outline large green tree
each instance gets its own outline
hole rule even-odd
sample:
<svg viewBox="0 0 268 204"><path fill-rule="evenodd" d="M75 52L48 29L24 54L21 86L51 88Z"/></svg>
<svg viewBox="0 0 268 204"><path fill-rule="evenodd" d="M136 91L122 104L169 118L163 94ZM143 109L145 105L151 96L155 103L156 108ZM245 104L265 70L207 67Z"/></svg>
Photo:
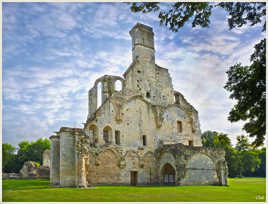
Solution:
<svg viewBox="0 0 268 204"><path fill-rule="evenodd" d="M42 164L42 156L43 152L47 149L50 149L50 141L47 139L36 139L38 140L32 142L24 141L20 142L19 145L17 154L14 154L15 148L8 144L3 144L2 149L3 147L3 165L3 171L6 172L13 172L18 173L21 168L26 161L33 161Z"/></svg>
<svg viewBox="0 0 268 204"><path fill-rule="evenodd" d="M241 176L253 173L259 166L261 162L258 155L258 150L253 147L252 146L248 141L248 138L243 135L237 137L237 143L235 147L236 151L237 159L239 165L236 167L238 168L237 171L238 176L242 177Z"/></svg>
<svg viewBox="0 0 268 204"><path fill-rule="evenodd" d="M223 2L219 3L199 2L175 2L171 3L147 2L139 2L141 3L133 2L130 8L132 12L137 12L148 13L153 12L157 13L161 25L166 25L171 31L177 32L186 22L191 21L192 23L192 27L200 26L203 27L208 27L210 23L210 17L213 9L218 7L222 8L226 10L228 14L228 23L230 29L237 27L241 27L249 22L251 26L261 23L266 14L266 6L265 2L254 2L250 3L242 2ZM263 30L265 30L266 21L264 21Z"/></svg>
<svg viewBox="0 0 268 204"><path fill-rule="evenodd" d="M242 66L240 63L233 66L227 71L228 79L226 84L225 89L232 93L229 98L236 99L236 103L230 112L228 118L231 122L235 122L241 120L246 121L243 129L252 137L257 136L253 144L257 146L263 144L266 127L266 83L265 79L266 73L266 40L263 40L255 46L255 51L251 57L252 64L249 66Z"/></svg>
<svg viewBox="0 0 268 204"><path fill-rule="evenodd" d="M239 63L231 67L227 73L228 75L228 80L224 88L230 92L231 92L231 98L238 100L229 114L228 119L232 122L240 121L241 120L246 122L243 128L251 137L256 137L256 138L253 144L259 146L263 144L265 133L265 125L266 121L265 108L265 92L266 86L265 82L266 58L266 39L264 39L255 46L255 51L251 57L252 66L243 66ZM208 27L210 23L210 18L211 14L215 8L222 8L227 12L229 29L240 27L247 25L253 26L257 24L263 24L262 32L266 30L266 2L221 2L217 3L201 2L175 2L169 3L147 2L142 2L140 3L132 3L130 8L132 12L137 12L148 13L153 12L157 13L161 25L167 26L171 31L176 32L188 21L192 21L192 27L200 26L201 27Z"/></svg>
<svg viewBox="0 0 268 204"><path fill-rule="evenodd" d="M234 148L227 134L221 133L214 131L205 131L201 136L203 146L211 148L223 148L225 151L225 159L227 163L228 167L228 176L231 177L254 176L258 176L265 177L266 165L265 167L266 161L266 149L264 148L260 150L256 148L250 144L247 137L242 135L237 137L237 142Z"/></svg>
<svg viewBox="0 0 268 204"><path fill-rule="evenodd" d="M258 155L258 156L260 160L261 161L259 167L254 171L256 172L253 172L252 176L261 177L266 177L266 148L263 148L259 150Z"/></svg>
<svg viewBox="0 0 268 204"><path fill-rule="evenodd" d="M12 144L7 143L3 143L2 146L2 166L4 170L5 168L14 155L15 153L16 148L11 145Z"/></svg>
<svg viewBox="0 0 268 204"><path fill-rule="evenodd" d="M231 142L227 134L221 133L215 132L217 131L212 131L208 130L201 134L202 143L204 147L217 148L223 148L225 151L225 159L227 163L229 174L229 176L234 177L237 175L237 170L236 170L238 165L236 152L235 151L231 144Z"/></svg>
<svg viewBox="0 0 268 204"><path fill-rule="evenodd" d="M50 142L47 138L45 139L39 139L35 141L30 143L27 141L23 141L19 143L19 147L18 154L19 160L23 163L26 161L34 161L40 163L38 164L42 164L42 156L43 152L47 149L50 149Z"/></svg>

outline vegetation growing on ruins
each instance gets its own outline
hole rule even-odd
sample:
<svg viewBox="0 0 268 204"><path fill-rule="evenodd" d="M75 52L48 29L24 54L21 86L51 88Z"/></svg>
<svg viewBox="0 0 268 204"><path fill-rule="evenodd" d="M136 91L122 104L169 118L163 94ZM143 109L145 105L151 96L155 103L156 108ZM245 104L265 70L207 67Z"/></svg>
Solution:
<svg viewBox="0 0 268 204"><path fill-rule="evenodd" d="M75 202L82 201L86 202L95 201L109 202L114 201L160 201L164 202L171 201L223 201L235 201L244 202L248 201L255 202L265 202L265 178L237 178L235 179L229 179L228 182L229 186L223 187L225 186L149 186L145 187L137 186L97 186L86 189L74 188L58 188L49 184L49 180L40 179L30 180L26 180L22 179L18 180L3 180L3 201L7 201L36 202L40 201L47 202L51 201L56 202L64 202L71 201Z"/></svg>

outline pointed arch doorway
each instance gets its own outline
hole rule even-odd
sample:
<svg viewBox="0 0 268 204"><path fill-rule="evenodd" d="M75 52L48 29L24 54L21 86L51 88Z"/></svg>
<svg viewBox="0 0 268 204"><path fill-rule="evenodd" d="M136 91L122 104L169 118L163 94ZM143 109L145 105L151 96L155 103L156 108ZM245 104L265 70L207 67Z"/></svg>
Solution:
<svg viewBox="0 0 268 204"><path fill-rule="evenodd" d="M161 172L163 184L170 185L174 185L175 183L175 169L168 163L166 163L162 168Z"/></svg>

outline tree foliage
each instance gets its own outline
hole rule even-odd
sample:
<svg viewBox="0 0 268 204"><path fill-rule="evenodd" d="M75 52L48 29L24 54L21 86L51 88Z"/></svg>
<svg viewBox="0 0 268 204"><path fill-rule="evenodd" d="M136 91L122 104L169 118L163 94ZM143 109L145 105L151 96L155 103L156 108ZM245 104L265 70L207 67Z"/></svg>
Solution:
<svg viewBox="0 0 268 204"><path fill-rule="evenodd" d="M139 2L141 3L133 2L130 8L132 12L137 12L148 13L153 12L157 13L160 21L160 25L164 25L168 27L171 31L176 32L188 21L192 21L192 27L200 26L201 27L208 27L210 23L210 17L212 12L215 7L220 7L226 10L229 16L228 20L229 28L232 29L236 27L241 27L248 23L252 26L261 23L266 14L266 4L263 2L254 2L250 3L244 2L223 2L219 3L197 2L177 2L169 3L147 2ZM265 30L266 20L263 26L263 31Z"/></svg>
<svg viewBox="0 0 268 204"><path fill-rule="evenodd" d="M246 122L242 128L252 137L256 136L256 140L254 141L254 145L258 146L263 144L266 127L266 85L265 77L266 75L266 40L262 40L261 42L255 45L255 52L251 55L251 59L252 63L250 66L242 66L241 64L237 64L233 66L227 71L228 79L224 89L228 90L231 94L229 98L236 99L237 102L232 109L229 114L228 118L231 122L235 122L241 120Z"/></svg>
<svg viewBox="0 0 268 204"><path fill-rule="evenodd" d="M211 148L224 148L225 152L225 159L227 163L229 177L255 176L265 177L266 167L266 147L260 150L256 148L249 143L248 138L242 135L237 137L237 142L235 147L233 147L227 134L219 133L215 131L205 131L201 137L203 146Z"/></svg>
<svg viewBox="0 0 268 204"><path fill-rule="evenodd" d="M11 160L14 154L16 149L11 145L7 143L3 143L2 146L2 162L3 160L2 164L3 168L5 168L10 160Z"/></svg>
<svg viewBox="0 0 268 204"><path fill-rule="evenodd" d="M16 155L15 152L15 148L11 145L7 143L3 144L2 149L3 147L3 165L3 172L14 172L18 173L21 168L26 161L33 161L42 164L42 156L43 152L47 149L50 149L50 141L47 139L39 139L33 142L23 141L18 144L19 147ZM9 149L9 155L10 156L4 156L4 151L5 152L8 152Z"/></svg>
<svg viewBox="0 0 268 204"><path fill-rule="evenodd" d="M237 143L235 147L236 151L237 160L238 162L237 173L241 178L243 174L245 177L246 175L250 175L258 168L261 161L260 162L259 155L259 151L251 146L248 141L248 139L244 136L242 135L237 137Z"/></svg>

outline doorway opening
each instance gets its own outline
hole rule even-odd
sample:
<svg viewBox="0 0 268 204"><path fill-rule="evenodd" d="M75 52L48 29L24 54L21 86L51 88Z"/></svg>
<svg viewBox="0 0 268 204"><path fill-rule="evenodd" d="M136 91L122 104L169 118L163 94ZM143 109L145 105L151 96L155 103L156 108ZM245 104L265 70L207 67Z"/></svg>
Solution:
<svg viewBox="0 0 268 204"><path fill-rule="evenodd" d="M132 183L130 184L136 186L137 184L137 171L131 171L130 174L130 178L131 176L130 180L132 180L130 182Z"/></svg>
<svg viewBox="0 0 268 204"><path fill-rule="evenodd" d="M175 183L175 169L168 163L166 164L162 167L162 175L163 183L167 185L174 185Z"/></svg>

